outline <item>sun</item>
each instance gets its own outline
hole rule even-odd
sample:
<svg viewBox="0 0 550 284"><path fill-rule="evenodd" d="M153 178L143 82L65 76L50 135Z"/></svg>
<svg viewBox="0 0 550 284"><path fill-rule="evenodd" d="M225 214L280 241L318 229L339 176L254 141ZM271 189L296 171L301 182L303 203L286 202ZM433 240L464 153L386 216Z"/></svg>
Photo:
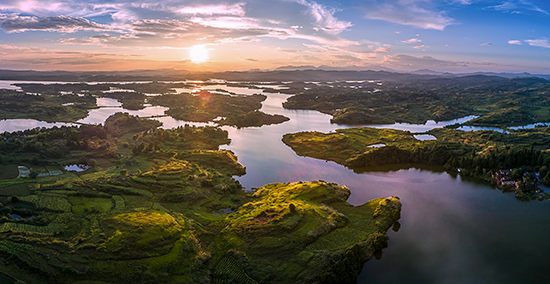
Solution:
<svg viewBox="0 0 550 284"><path fill-rule="evenodd" d="M208 51L206 47L203 45L199 45L191 47L190 52L190 57L192 62L195 63L201 63L206 61L209 59L208 55Z"/></svg>

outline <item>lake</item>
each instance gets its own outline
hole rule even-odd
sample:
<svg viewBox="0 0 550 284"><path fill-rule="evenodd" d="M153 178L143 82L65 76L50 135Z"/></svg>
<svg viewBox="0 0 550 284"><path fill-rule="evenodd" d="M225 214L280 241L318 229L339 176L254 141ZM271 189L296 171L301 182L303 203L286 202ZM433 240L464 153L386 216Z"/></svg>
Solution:
<svg viewBox="0 0 550 284"><path fill-rule="evenodd" d="M233 127L222 127L229 132L232 143L221 148L234 151L240 161L247 169L247 174L237 178L247 190L275 182L311 181L320 179L348 186L352 190L348 203L359 205L378 197L398 196L403 204L401 226L398 232L389 231L389 247L384 249L380 260L372 259L366 263L357 283L550 283L550 277L546 271L550 252L550 214L547 201L520 202L512 193L504 193L480 181L448 175L441 168L418 165L409 165L376 168L364 173L357 173L333 162L298 156L281 141L283 134L304 131L316 131L327 132L350 127L330 123L330 116L315 111L283 109L281 105L289 95L266 93L268 99L264 102L262 112L284 115L292 119L282 124L238 129ZM437 123L432 121L424 125L400 124L380 126L421 133L433 128L467 121L470 117L457 120ZM103 108L97 110L83 121L100 124L114 109L122 110L121 105L108 100L102 101ZM124 111L144 116L156 115L162 111L157 107L149 107L138 112ZM176 127L186 123L162 116L158 119L166 123L164 127ZM239 87L232 87L231 92L240 94ZM243 94L250 94L251 90L243 88ZM256 94L262 90L253 90Z"/></svg>
<svg viewBox="0 0 550 284"><path fill-rule="evenodd" d="M242 164L247 167L247 175L237 178L247 189L274 182L310 181L320 179L348 186L352 193L348 202L355 205L360 205L371 199L390 196L399 196L403 204L401 226L398 232L389 231L389 247L383 251L381 260L372 259L366 263L357 283L540 283L550 281L550 276L545 270L550 252L550 245L547 241L550 237L548 201L523 202L516 199L513 193L504 193L481 181L451 176L438 167L419 166L407 168L381 168L369 172L358 174L336 163L298 156L280 140L283 134L301 131L315 131L328 132L345 126L330 124L330 116L315 111L286 110L279 106L288 96L279 94L266 94L270 97L265 101L262 111L273 114L281 114L291 118L287 123L257 128L239 128L223 127L230 132L231 145L222 147L234 151ZM436 123L431 121L425 125L395 124L387 127L415 132L423 132L435 127L464 122L472 118L468 117L460 120Z"/></svg>

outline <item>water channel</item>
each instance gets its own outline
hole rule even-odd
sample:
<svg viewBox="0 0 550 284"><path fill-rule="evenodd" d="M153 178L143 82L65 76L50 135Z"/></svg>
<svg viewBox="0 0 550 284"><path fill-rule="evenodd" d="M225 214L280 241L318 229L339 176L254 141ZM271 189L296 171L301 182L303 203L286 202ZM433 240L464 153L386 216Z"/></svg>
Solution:
<svg viewBox="0 0 550 284"><path fill-rule="evenodd" d="M284 115L292 119L282 124L238 129L231 127L222 127L229 132L232 143L221 148L234 151L240 161L247 169L247 174L237 178L247 190L275 182L307 181L320 179L348 186L352 193L348 202L354 205L360 205L371 199L397 195L403 203L401 226L397 232L390 229L389 247L384 250L380 260L372 259L366 263L357 283L550 283L550 276L546 271L550 249L550 214L547 201L520 202L510 193L504 193L482 182L449 175L439 168L419 165L379 168L372 171L357 173L333 162L298 156L280 140L284 134L302 131L314 131L329 132L346 126L330 124L330 116L315 111L295 110L284 110L281 105L289 95L271 93L261 109L267 113ZM383 126L375 126L422 132L437 127L463 122L472 118L467 117L459 120L421 125L399 124ZM121 110L120 105L108 100L101 102L103 106L81 122L100 123L115 109ZM170 128L186 124L184 122L164 117L159 119L165 123L164 127ZM157 107L149 107L133 114L148 116L161 110ZM240 93L234 87L231 92ZM0 132L6 131L1 124Z"/></svg>

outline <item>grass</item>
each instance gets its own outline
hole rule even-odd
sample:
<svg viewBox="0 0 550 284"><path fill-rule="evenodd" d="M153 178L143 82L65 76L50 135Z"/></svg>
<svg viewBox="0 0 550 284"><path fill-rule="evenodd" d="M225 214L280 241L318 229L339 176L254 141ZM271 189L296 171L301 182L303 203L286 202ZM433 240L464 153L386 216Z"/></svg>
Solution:
<svg viewBox="0 0 550 284"><path fill-rule="evenodd" d="M57 212L71 212L72 206L69 202L66 197L61 197L42 195L28 195L19 197L20 200L31 203L39 210L45 210Z"/></svg>
<svg viewBox="0 0 550 284"><path fill-rule="evenodd" d="M235 250L245 253L250 259L247 264L246 270L250 277L259 282L279 283L300 282L305 279L297 277L313 277L307 281L312 281L316 274L312 271L327 269L327 264L317 263L311 267L310 263L312 259L324 259L326 250L331 250L335 255L344 254L348 248L358 243L369 244L373 234L385 235L385 231L395 220L392 210L400 210L400 201L394 198L388 201L377 217L373 215L381 200L377 200L363 206L353 207L345 202L349 195L349 189L335 184L318 181L307 183L303 182L267 185L257 190L253 195L253 200L243 205L237 212L229 214L226 218L227 225L217 236L214 245L217 251ZM224 259L224 255L214 255L214 259ZM312 273L308 276L302 272L307 269ZM378 217L382 221L377 222Z"/></svg>
<svg viewBox="0 0 550 284"><path fill-rule="evenodd" d="M30 191L29 186L33 185L35 183L32 183L27 180L27 181L22 182L18 183L12 183L12 185L5 186L1 188L0 189L0 195L10 196L11 195L15 195L17 196L30 194Z"/></svg>
<svg viewBox="0 0 550 284"><path fill-rule="evenodd" d="M243 175L245 170L232 152L216 150L220 144L228 143L227 133L220 129L187 127L168 131L157 130L139 133L116 128L106 139L96 139L95 146L110 144L105 150L74 150L42 167L54 169L60 165L95 159L96 167L80 173L67 172L61 175L18 179L10 178L17 173L2 172L0 179L0 194L18 196L19 200L2 196L3 212L20 211L34 219L14 221L10 218L0 219L0 254L9 253L9 261L24 264L20 270L25 272L29 283L39 282L46 277L52 283L102 283L207 283L228 283L230 279L252 283L302 283L303 274L315 278L331 262L326 254L306 250L307 246L346 227L355 209L343 205L349 196L349 188L325 182L274 184L264 186L249 196L231 175ZM15 157L23 160L35 157L34 153L20 152ZM364 216L353 225L362 228L360 222L377 223ZM342 246L335 246L333 258L345 252ZM137 143L144 143L145 151L132 151ZM367 138L358 134L354 146ZM378 139L396 135L379 135ZM357 217L365 211L358 209ZM115 123L112 127L125 128ZM311 266L316 259L320 264ZM326 240L326 244L337 245Z"/></svg>
<svg viewBox="0 0 550 284"><path fill-rule="evenodd" d="M113 203L111 198L90 197L78 196L71 196L67 199L72 205L71 209L73 213L81 213L90 210L97 210L100 212L104 212L108 211L113 208Z"/></svg>
<svg viewBox="0 0 550 284"><path fill-rule="evenodd" d="M185 223L183 219L179 218L175 218L171 215L160 211L146 211L142 212L135 212L120 214L107 219L103 223L106 232L111 232L108 240L104 245L108 251L116 251L120 249L130 251L136 249L144 250L148 247L152 246L156 243L164 243L168 240L172 239L183 232Z"/></svg>
<svg viewBox="0 0 550 284"><path fill-rule="evenodd" d="M29 233L44 234L48 234L52 235L59 232L63 231L66 225L61 223L52 223L45 226L37 226L28 224L18 223L4 223L0 225L0 232L4 233L5 232L22 232Z"/></svg>
<svg viewBox="0 0 550 284"><path fill-rule="evenodd" d="M16 164L0 164L0 180L8 179L12 179L17 177L19 173L18 169Z"/></svg>
<svg viewBox="0 0 550 284"><path fill-rule="evenodd" d="M0 231L6 234L21 233L44 236L42 242L66 243L57 247L61 255L88 256L83 263L95 277L93 281L105 281L115 283L128 283L136 275L143 277L160 277L175 267L178 272L169 274L170 281L165 279L159 282L187 281L191 283L211 272L215 274L214 283L224 283L228 280L279 283L300 282L304 271L311 269L316 276L324 266L316 264L314 268L308 266L315 259L327 257L308 247L318 242L331 246L337 255L355 240L364 241L365 234L371 233L362 222L377 223L365 216L365 210L344 204L350 190L339 185L324 182L277 184L266 185L248 197L241 191L219 191L216 186L228 182L227 177L212 169L206 169L196 163L179 160L169 160L137 176L120 176L111 168L78 176L73 174L37 179L39 186L29 195L20 197L20 201L32 203L45 222L43 226L14 222L2 223ZM159 202L165 193L202 193L199 199L164 202ZM40 261L29 263L34 267L45 267L52 273L58 269ZM232 251L246 254L246 262L238 254L232 256L231 264L225 265L226 257ZM234 208L233 212L221 214L213 212L223 208ZM348 242L337 244L335 240L342 239L344 234L349 236ZM361 228L360 238L353 234L355 228ZM31 245L26 251L44 245ZM62 278L55 278L61 283L68 283ZM134 194L142 190L150 194ZM25 259L31 256L19 253ZM140 266L141 272L135 270Z"/></svg>
<svg viewBox="0 0 550 284"><path fill-rule="evenodd" d="M249 277L245 271L236 259L232 256L226 255L219 261L214 270L213 281L215 283L231 283L227 281L240 283L245 284L257 284L258 282Z"/></svg>
<svg viewBox="0 0 550 284"><path fill-rule="evenodd" d="M348 222L347 226L337 229L326 235L321 237L315 242L308 246L307 249L312 251L325 249L329 247L333 249L346 249L357 243L364 242L372 233L379 231L379 227L375 226L374 218L364 218L367 216L373 216L376 209L381 199L377 199L360 206L354 207L348 204L338 204L334 205L335 209L348 217Z"/></svg>
<svg viewBox="0 0 550 284"><path fill-rule="evenodd" d="M114 185L110 184L98 184L97 186L97 190L105 192L109 194L136 195L141 195L150 198L154 195L150 191L142 189L130 187Z"/></svg>
<svg viewBox="0 0 550 284"><path fill-rule="evenodd" d="M538 121L550 121L550 107L540 107L540 108L532 112L535 114Z"/></svg>
<svg viewBox="0 0 550 284"><path fill-rule="evenodd" d="M306 156L334 161L341 164L345 164L345 161L354 155L370 150L369 145L380 144L384 144L388 146L398 146L409 149L418 142L410 132L390 129L385 129L363 128L338 129L335 133L303 132L291 134L285 134L283 137L283 142L294 150L299 156Z"/></svg>
<svg viewBox="0 0 550 284"><path fill-rule="evenodd" d="M124 195L123 197L125 206L129 208L152 208L153 204L153 202L148 199L144 199L142 196L130 195Z"/></svg>

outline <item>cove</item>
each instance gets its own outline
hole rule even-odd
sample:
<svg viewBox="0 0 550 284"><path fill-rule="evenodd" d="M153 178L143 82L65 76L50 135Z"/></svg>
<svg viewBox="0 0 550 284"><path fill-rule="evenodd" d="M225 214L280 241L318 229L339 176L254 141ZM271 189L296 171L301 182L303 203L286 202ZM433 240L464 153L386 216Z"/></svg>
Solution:
<svg viewBox="0 0 550 284"><path fill-rule="evenodd" d="M371 199L392 195L399 196L403 204L401 226L398 232L389 232L390 239L388 248L383 250L382 260L372 259L366 263L357 283L540 283L550 281L550 276L544 272L550 248L547 241L550 237L548 201L522 202L516 199L512 193L504 193L481 181L450 176L440 168L418 165L378 168L359 174L336 163L298 156L281 142L282 134L303 131L315 131L328 132L345 126L330 124L330 116L313 111L285 110L279 106L288 95L269 94L262 110L267 113L284 115L292 119L284 124L242 129L223 127L229 131L232 143L224 148L234 151L242 164L247 167L247 174L237 179L248 189L274 182L289 182L299 180L324 180L348 186L352 193L348 202L357 206ZM409 131L418 132L429 130L424 124L417 129L412 125L405 125Z"/></svg>

